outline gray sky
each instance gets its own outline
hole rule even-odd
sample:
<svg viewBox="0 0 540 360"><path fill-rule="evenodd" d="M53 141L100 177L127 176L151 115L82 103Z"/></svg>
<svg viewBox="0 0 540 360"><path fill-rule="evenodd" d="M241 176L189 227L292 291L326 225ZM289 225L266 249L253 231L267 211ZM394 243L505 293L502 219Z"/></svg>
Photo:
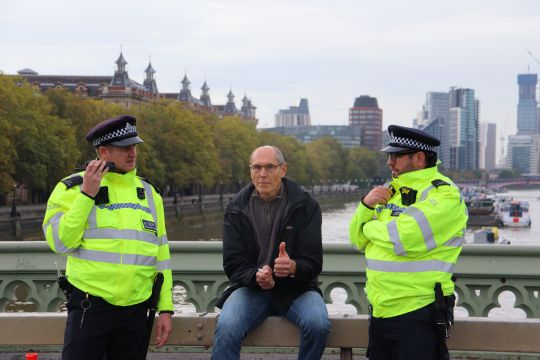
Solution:
<svg viewBox="0 0 540 360"><path fill-rule="evenodd" d="M223 104L231 86L238 106L245 91L257 108L260 127L274 127L274 113L296 103L302 97L308 97L313 124L348 124L348 110L358 95L376 96L383 111L384 126L393 123L409 126L424 102L426 91L447 91L450 86L474 88L481 103L481 121L496 122L505 135L515 133L518 88L515 80L518 73L540 73L540 65L523 48L527 48L540 60L540 0L454 0L448 1L418 0L365 0L179 1L168 0L20 1L0 0L0 70L10 75L27 66L44 75L113 75L121 43L131 78L142 83L150 55L159 90L163 92L178 92L185 69L192 84L192 93L198 97L204 78L208 82L213 103Z"/></svg>

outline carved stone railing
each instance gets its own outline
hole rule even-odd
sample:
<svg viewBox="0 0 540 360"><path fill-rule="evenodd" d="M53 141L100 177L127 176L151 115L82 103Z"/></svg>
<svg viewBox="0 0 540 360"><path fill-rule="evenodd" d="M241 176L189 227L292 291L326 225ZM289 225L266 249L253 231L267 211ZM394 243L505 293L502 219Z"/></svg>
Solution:
<svg viewBox="0 0 540 360"><path fill-rule="evenodd" d="M466 245L459 260L455 273L458 301L457 316L540 318L540 265L540 247L508 245ZM0 242L0 312L22 311L55 312L64 310L64 296L57 286L55 261L63 271L66 259L51 252L45 242L7 242ZM222 269L221 242L175 242L170 242L176 305L184 312L216 312L214 304L224 289L230 284ZM368 305L364 292L365 278L365 260L362 254L356 251L349 244L324 244L324 270L319 278L320 286L331 313L366 314Z"/></svg>

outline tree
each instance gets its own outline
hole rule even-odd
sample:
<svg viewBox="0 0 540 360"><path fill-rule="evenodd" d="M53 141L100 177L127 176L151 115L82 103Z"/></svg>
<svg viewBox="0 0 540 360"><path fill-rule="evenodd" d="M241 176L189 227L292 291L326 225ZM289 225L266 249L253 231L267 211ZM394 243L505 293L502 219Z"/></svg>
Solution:
<svg viewBox="0 0 540 360"><path fill-rule="evenodd" d="M219 152L219 162L221 170L220 174L220 178L225 184L230 186L235 184L239 180L243 182L247 182L249 178L249 157L257 145L258 141L254 123L247 122L235 117L226 117L215 124L213 129L214 133L214 143Z"/></svg>
<svg viewBox="0 0 540 360"><path fill-rule="evenodd" d="M87 132L100 122L120 115L126 113L126 109L117 104L99 100L89 99L75 95L67 90L61 88L59 89L49 89L45 94L52 106L52 114L68 121L75 132L75 138L81 152L81 157L76 161L82 165L86 161L96 157L96 153L95 149L86 139Z"/></svg>
<svg viewBox="0 0 540 360"><path fill-rule="evenodd" d="M138 119L138 126L144 136L148 138L149 144L152 148L152 158L141 156L141 167L148 169L160 169L161 165L156 167L146 162L160 161L164 168L163 178L154 180L162 185L170 185L173 189L177 187L183 188L192 185L200 185L209 186L214 184L220 171L217 151L214 145L211 128L204 116L184 108L180 103L173 101L165 101L158 103L141 105L135 113Z"/></svg>
<svg viewBox="0 0 540 360"><path fill-rule="evenodd" d="M15 163L17 159L15 149L11 139L15 136L16 128L11 127L5 116L5 111L0 108L0 128L6 130L0 138L0 203L5 203L6 196L12 188L15 183L14 177L15 175ZM2 97L1 90L0 91L0 97Z"/></svg>
<svg viewBox="0 0 540 360"><path fill-rule="evenodd" d="M346 174L345 167L346 152L335 138L331 137L323 137L312 142L306 145L306 151L309 167L308 173L312 179L316 182L317 180L329 183L333 183L337 180L344 179Z"/></svg>
<svg viewBox="0 0 540 360"><path fill-rule="evenodd" d="M389 171L386 165L386 155L379 152L376 152L364 147L355 147L348 150L347 165L347 176L349 179L362 180L369 180L376 178L384 179L389 177Z"/></svg>
<svg viewBox="0 0 540 360"><path fill-rule="evenodd" d="M517 178L521 177L520 172L519 170L515 169L504 169L499 172L498 177L500 179L506 179Z"/></svg>
<svg viewBox="0 0 540 360"><path fill-rule="evenodd" d="M51 106L47 98L34 91L30 85L18 77L8 77L0 76L0 106L2 117L7 123L7 128L12 129L13 137L12 147L15 153L12 157L17 159L14 165L14 173L12 177L16 182L26 184L32 192L33 200L42 201L59 179L73 172L74 165L79 153L75 145L74 131L70 125L63 120L51 115Z"/></svg>

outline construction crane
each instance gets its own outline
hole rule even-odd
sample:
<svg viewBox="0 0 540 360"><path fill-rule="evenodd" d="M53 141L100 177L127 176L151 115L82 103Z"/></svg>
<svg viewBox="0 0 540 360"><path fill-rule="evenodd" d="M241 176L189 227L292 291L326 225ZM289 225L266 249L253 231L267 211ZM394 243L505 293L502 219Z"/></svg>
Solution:
<svg viewBox="0 0 540 360"><path fill-rule="evenodd" d="M535 57L531 51L526 48L523 49L534 59L534 61L539 65L540 65L540 61Z"/></svg>

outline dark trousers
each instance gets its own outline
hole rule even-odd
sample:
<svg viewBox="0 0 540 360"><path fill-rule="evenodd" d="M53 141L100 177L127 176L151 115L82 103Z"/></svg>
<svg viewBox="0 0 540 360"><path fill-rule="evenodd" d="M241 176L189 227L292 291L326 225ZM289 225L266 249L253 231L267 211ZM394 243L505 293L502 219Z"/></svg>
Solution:
<svg viewBox="0 0 540 360"><path fill-rule="evenodd" d="M439 351L437 333L434 316L434 308L433 304L409 313L390 318L370 318L368 358L371 360L435 360L439 359Z"/></svg>
<svg viewBox="0 0 540 360"><path fill-rule="evenodd" d="M146 322L147 318L147 302L131 306L122 307L113 305L98 297L89 296L90 306L86 311L81 329L81 318L83 313L81 302L86 298L86 294L74 287L67 302L68 314L64 338L64 345L62 355L62 360L120 360L125 359L144 360L146 356L147 342Z"/></svg>

